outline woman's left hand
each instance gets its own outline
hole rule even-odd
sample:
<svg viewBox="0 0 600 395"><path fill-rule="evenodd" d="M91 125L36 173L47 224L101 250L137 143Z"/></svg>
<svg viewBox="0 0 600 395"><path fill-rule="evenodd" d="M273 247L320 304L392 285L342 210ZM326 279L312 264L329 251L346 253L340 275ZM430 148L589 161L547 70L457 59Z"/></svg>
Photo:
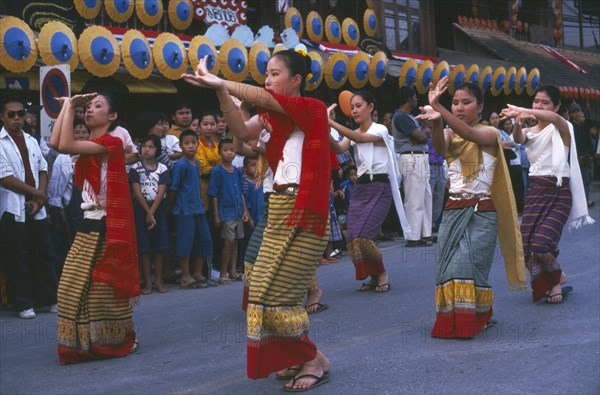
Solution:
<svg viewBox="0 0 600 395"><path fill-rule="evenodd" d="M420 112L422 113L415 117L416 119L421 120L428 122L431 122L435 120L441 119L441 114L433 109L431 106L423 106L425 107L419 107Z"/></svg>
<svg viewBox="0 0 600 395"><path fill-rule="evenodd" d="M328 116L330 120L334 120L332 116L333 115L333 111L337 106L338 105L337 103L334 103L330 106L329 106L327 110Z"/></svg>
<svg viewBox="0 0 600 395"><path fill-rule="evenodd" d="M500 113L500 120L505 120L511 118L515 118L520 115L523 111L523 109L519 107L509 104L507 104L507 108L503 109Z"/></svg>
<svg viewBox="0 0 600 395"><path fill-rule="evenodd" d="M207 68L206 64L208 57L208 55L199 61L195 74L182 74L181 78L182 78L187 82L195 86L216 89L222 86L224 80L210 73Z"/></svg>

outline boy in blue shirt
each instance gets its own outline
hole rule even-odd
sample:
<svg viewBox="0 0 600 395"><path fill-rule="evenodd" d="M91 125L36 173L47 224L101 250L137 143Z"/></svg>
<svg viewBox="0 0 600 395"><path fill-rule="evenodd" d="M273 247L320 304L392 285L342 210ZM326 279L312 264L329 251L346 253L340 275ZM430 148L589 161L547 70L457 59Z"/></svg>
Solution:
<svg viewBox="0 0 600 395"><path fill-rule="evenodd" d="M237 251L237 239L244 239L244 229L243 222L248 221L249 216L243 193L243 185L242 172L231 164L235 156L232 139L225 138L219 142L219 152L223 162L212 169L208 192L208 196L212 198L215 225L220 231L221 236L224 240L222 254L219 284L229 285L236 280L241 280L236 271Z"/></svg>
<svg viewBox="0 0 600 395"><path fill-rule="evenodd" d="M179 138L183 156L172 168L172 181L170 189L170 200L173 214L176 218L176 255L180 260L182 274L179 288L188 289L205 288L209 286L209 280L202 275L205 257L212 255L212 241L206 216L206 212L201 195L200 170L200 163L194 158L198 147L198 140L195 132L191 130L184 130ZM193 257L193 277L190 273L190 257Z"/></svg>

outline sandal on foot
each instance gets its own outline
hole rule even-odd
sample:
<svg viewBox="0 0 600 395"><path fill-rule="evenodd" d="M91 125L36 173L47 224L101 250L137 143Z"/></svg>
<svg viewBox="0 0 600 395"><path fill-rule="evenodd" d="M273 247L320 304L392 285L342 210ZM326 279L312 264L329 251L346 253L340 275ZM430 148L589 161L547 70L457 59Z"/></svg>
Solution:
<svg viewBox="0 0 600 395"><path fill-rule="evenodd" d="M308 314L314 314L322 311L328 308L328 304L323 304L316 302L318 303L314 303L308 306L305 306L305 310L307 310L307 315ZM312 311L309 311L308 309L312 307L317 305L317 309Z"/></svg>
<svg viewBox="0 0 600 395"><path fill-rule="evenodd" d="M377 286L376 284L368 283L364 283L356 289L357 292L361 292L374 291Z"/></svg>
<svg viewBox="0 0 600 395"><path fill-rule="evenodd" d="M168 288L162 285L156 285L155 288L158 293L166 293L170 290Z"/></svg>
<svg viewBox="0 0 600 395"><path fill-rule="evenodd" d="M292 388L283 387L283 390L287 392L302 392L310 390L316 387L326 383L329 381L329 377L324 374L320 377L312 374L306 374L299 376L292 378ZM296 382L303 378L313 378L317 380L310 386L305 388L293 388Z"/></svg>
<svg viewBox="0 0 600 395"><path fill-rule="evenodd" d="M286 373L287 371L291 371L294 373L290 374L281 374L277 373L274 377L278 380L289 380L294 379L295 375L299 373L301 369L300 367L290 367L286 369Z"/></svg>
<svg viewBox="0 0 600 395"><path fill-rule="evenodd" d="M152 288L146 288L148 287L141 289L141 291L140 291L142 295L148 295L152 293Z"/></svg>
<svg viewBox="0 0 600 395"><path fill-rule="evenodd" d="M230 285L232 284L232 280L226 277L221 277L220 279L219 277L218 284L221 285Z"/></svg>
<svg viewBox="0 0 600 395"><path fill-rule="evenodd" d="M387 283L379 285L378 285L374 288L374 292L379 293L383 293L388 292L391 287L391 285Z"/></svg>
<svg viewBox="0 0 600 395"><path fill-rule="evenodd" d="M486 324L484 328L484 330L490 328L494 326L498 323L498 321L494 319L490 319Z"/></svg>
<svg viewBox="0 0 600 395"><path fill-rule="evenodd" d="M135 340L129 352L129 354L135 353L138 350L139 344L137 340Z"/></svg>
<svg viewBox="0 0 600 395"><path fill-rule="evenodd" d="M561 293L551 294L547 296L546 303L549 304L560 304L564 302L568 297L568 294L573 291L573 287L569 286L565 286L561 288ZM551 301L550 299L557 296L561 296L561 300L556 302Z"/></svg>
<svg viewBox="0 0 600 395"><path fill-rule="evenodd" d="M207 288L208 286L205 281L204 283L201 281L195 281L187 285L180 285L179 289L190 289Z"/></svg>

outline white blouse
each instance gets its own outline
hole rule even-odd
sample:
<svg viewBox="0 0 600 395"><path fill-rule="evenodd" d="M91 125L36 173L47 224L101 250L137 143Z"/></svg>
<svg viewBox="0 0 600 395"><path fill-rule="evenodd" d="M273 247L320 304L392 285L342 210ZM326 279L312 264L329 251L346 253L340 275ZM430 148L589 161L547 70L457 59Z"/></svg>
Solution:
<svg viewBox="0 0 600 395"><path fill-rule="evenodd" d="M283 151L283 158L279 162L274 177L274 183L278 185L295 184L300 184L300 180L302 164L302 155L304 138L305 136L303 132L299 130L296 130L291 133L286 142Z"/></svg>
<svg viewBox="0 0 600 395"><path fill-rule="evenodd" d="M450 188L449 192L452 194L457 194L464 193L491 196L491 187L493 179L496 162L496 158L482 150L483 159L483 163L479 165L478 174L466 183L462 171L462 167L460 162L460 158L455 159L448 167L448 173L450 181Z"/></svg>

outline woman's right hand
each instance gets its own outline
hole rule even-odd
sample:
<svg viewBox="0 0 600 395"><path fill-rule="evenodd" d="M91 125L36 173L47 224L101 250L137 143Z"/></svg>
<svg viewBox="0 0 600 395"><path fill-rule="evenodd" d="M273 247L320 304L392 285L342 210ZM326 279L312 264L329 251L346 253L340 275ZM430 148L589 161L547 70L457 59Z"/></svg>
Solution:
<svg viewBox="0 0 600 395"><path fill-rule="evenodd" d="M428 95L429 105L434 106L439 105L439 100L442 95L446 92L448 85L448 81L449 79L447 75L440 80L438 82L435 86L431 82L429 85L429 91Z"/></svg>
<svg viewBox="0 0 600 395"><path fill-rule="evenodd" d="M210 73L206 67L206 63L208 59L208 55L199 61L195 74L182 74L181 78L182 78L187 82L195 86L216 89L222 86L224 80Z"/></svg>

